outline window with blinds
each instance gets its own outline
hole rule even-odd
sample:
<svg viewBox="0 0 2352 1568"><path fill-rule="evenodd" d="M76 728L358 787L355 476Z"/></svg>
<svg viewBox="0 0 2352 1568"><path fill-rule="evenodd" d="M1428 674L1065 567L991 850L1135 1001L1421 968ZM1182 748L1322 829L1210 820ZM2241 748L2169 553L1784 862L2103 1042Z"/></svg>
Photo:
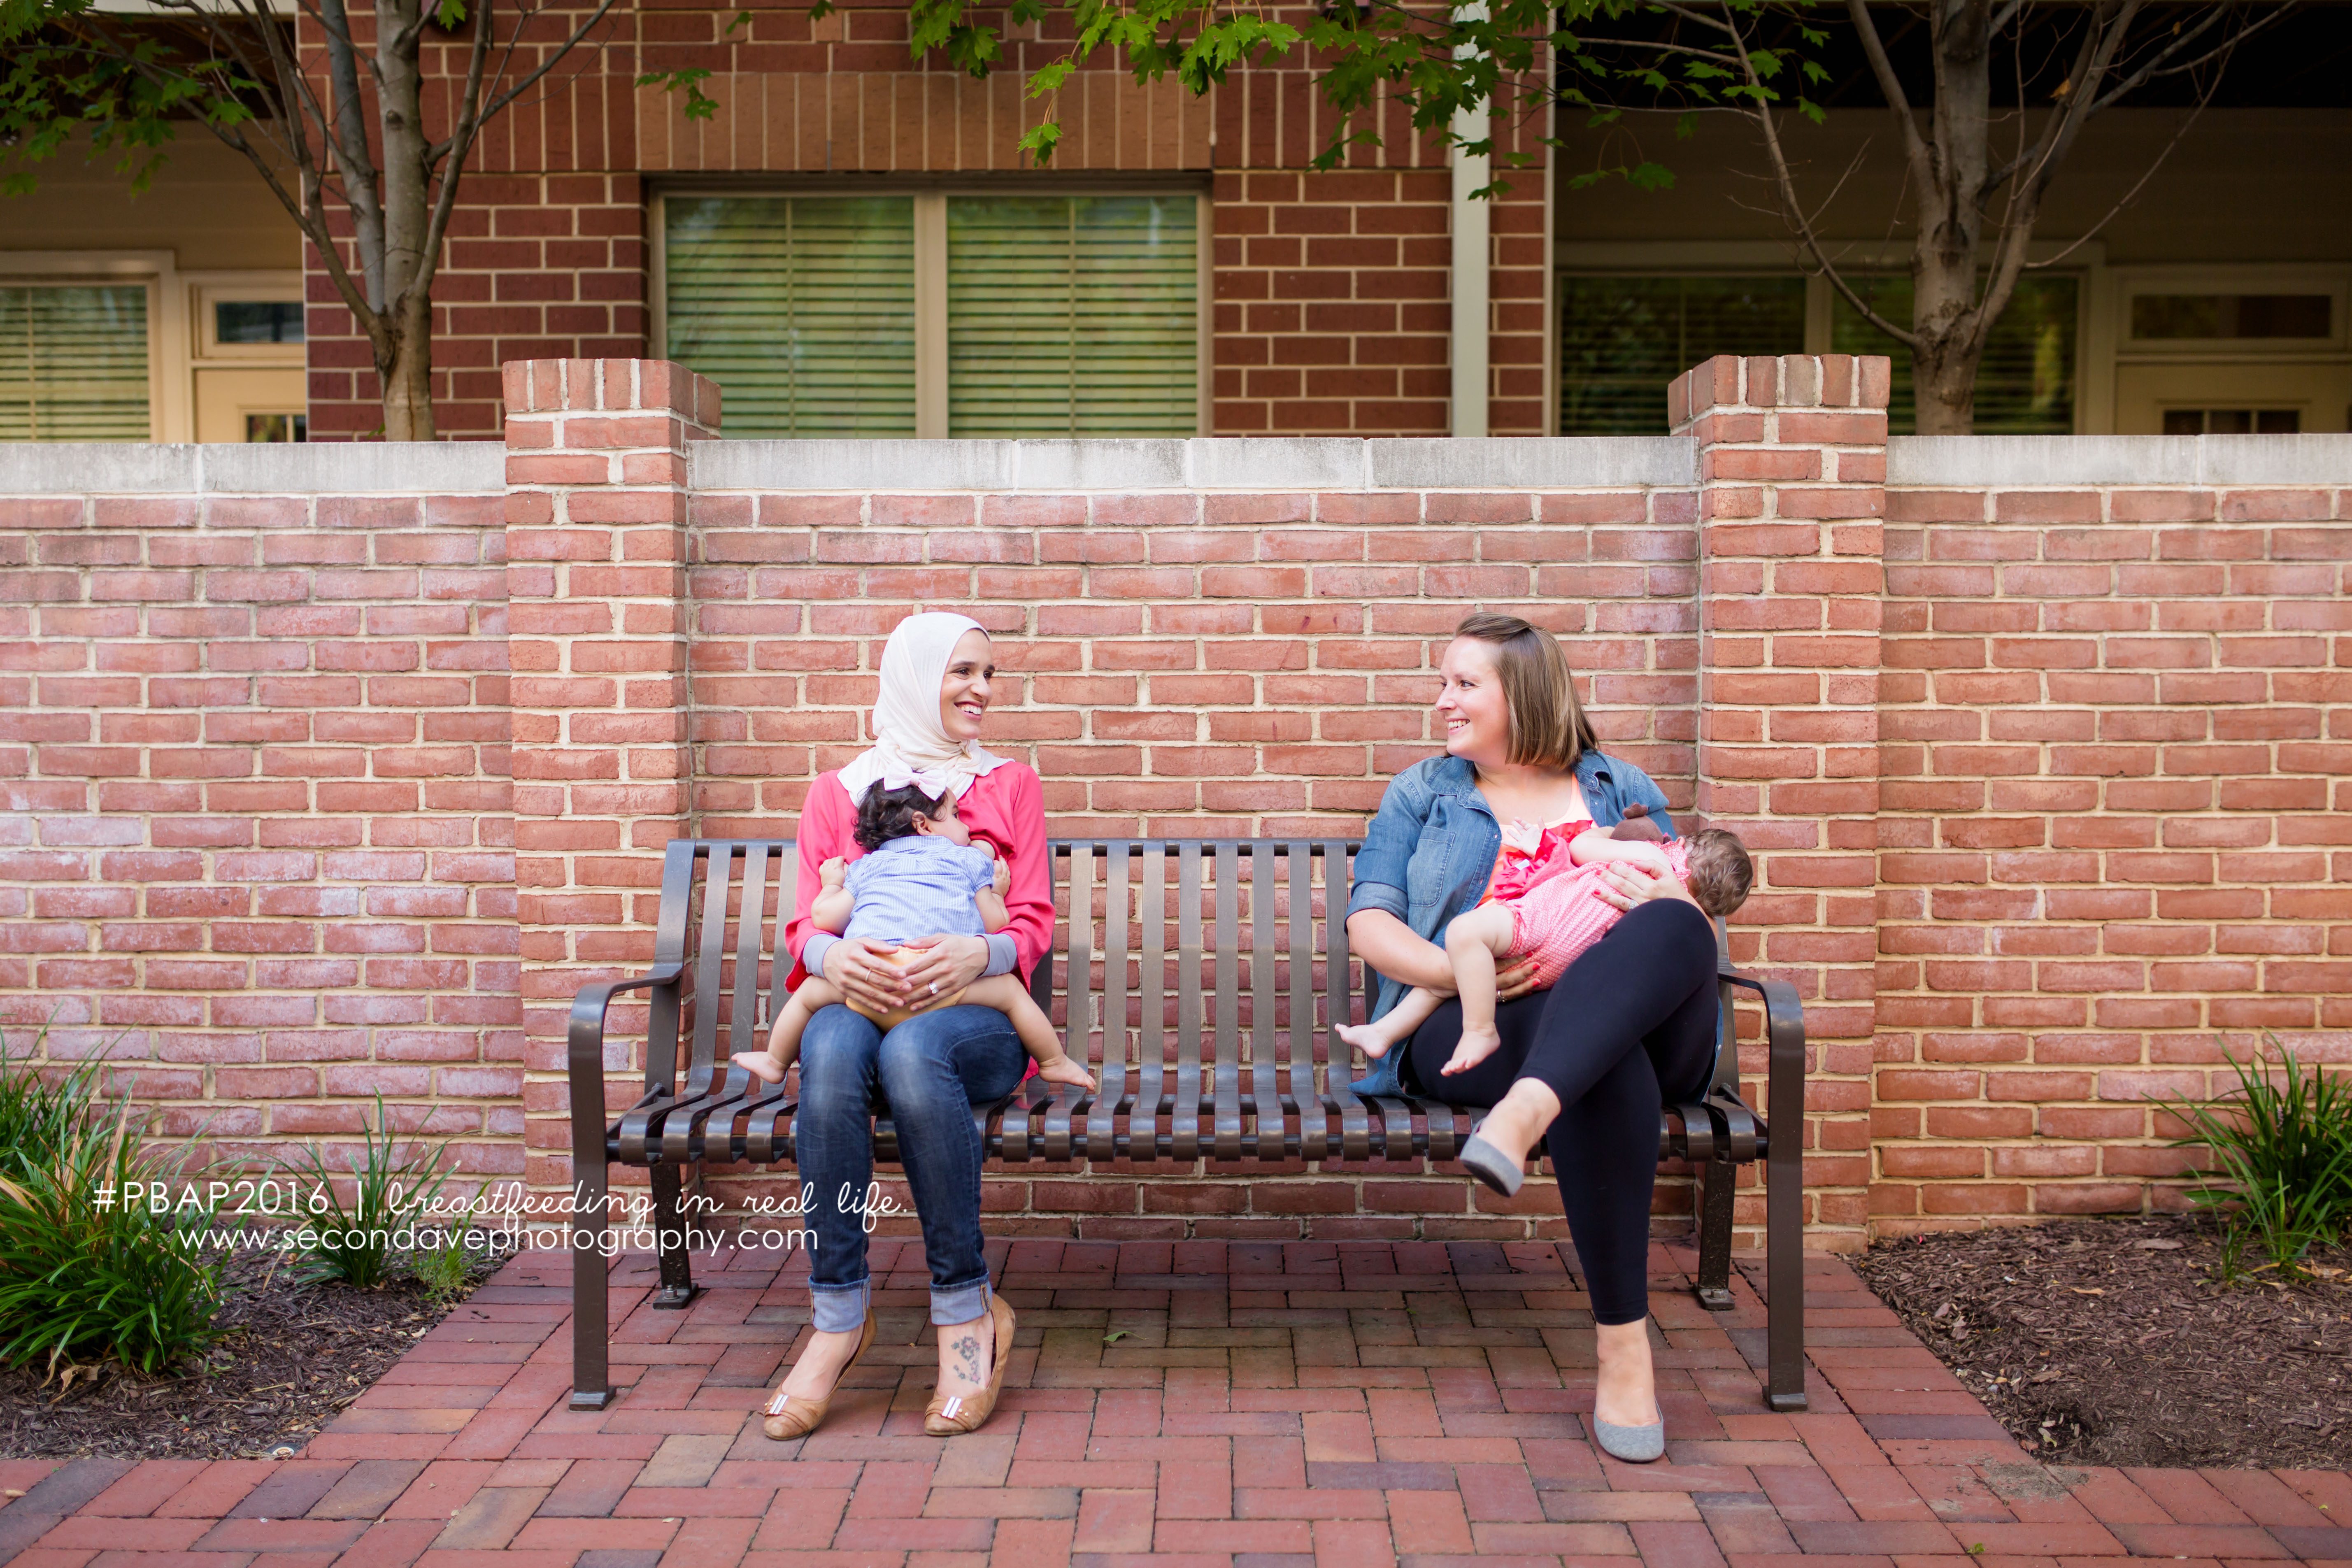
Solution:
<svg viewBox="0 0 2352 1568"><path fill-rule="evenodd" d="M722 386L725 432L737 437L885 437L915 436L917 376L914 221L911 197L672 197L666 201L665 295L667 353Z"/></svg>
<svg viewBox="0 0 2352 1568"><path fill-rule="evenodd" d="M994 194L919 193L905 195L667 196L663 205L665 353L720 383L730 437L1183 437L1199 433L1201 333L1199 196L1188 192L1055 195L1018 191Z"/></svg>
<svg viewBox="0 0 2352 1568"><path fill-rule="evenodd" d="M2071 434L2074 421L2078 280L2073 277L2042 275L2020 279L2007 309L1994 325L1979 364L1976 384L1974 431L1979 434ZM1917 429L1913 370L1908 351L1868 323L1841 294L1832 301L1832 353L1889 355L1893 359L1889 434L1912 434ZM1853 280L1874 310L1889 321L1908 324L1914 287L1908 276L1881 276Z"/></svg>
<svg viewBox="0 0 2352 1568"><path fill-rule="evenodd" d="M1655 436L1666 432L1666 387L1682 372L1716 354L1762 355L1803 353L1807 307L1805 281L1798 277L1600 277L1563 274L1560 279L1561 434Z"/></svg>
<svg viewBox="0 0 2352 1568"><path fill-rule="evenodd" d="M0 287L0 441L145 441L151 437L148 288L137 283L120 285L33 285Z"/></svg>
<svg viewBox="0 0 2352 1568"><path fill-rule="evenodd" d="M956 437L1185 437L1197 431L1199 376L1197 199L1188 193L1161 195L949 197L946 215L949 433Z"/></svg>

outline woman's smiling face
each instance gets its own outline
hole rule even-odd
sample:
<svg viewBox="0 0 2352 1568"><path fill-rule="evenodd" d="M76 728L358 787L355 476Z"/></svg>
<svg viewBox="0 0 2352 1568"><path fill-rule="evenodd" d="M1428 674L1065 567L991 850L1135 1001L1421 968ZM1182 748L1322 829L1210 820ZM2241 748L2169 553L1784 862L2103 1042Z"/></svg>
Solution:
<svg viewBox="0 0 2352 1568"><path fill-rule="evenodd" d="M1480 766L1494 767L1503 764L1510 755L1511 722L1508 703L1489 645L1472 637L1457 637L1449 644L1439 667L1443 686L1433 708L1443 729L1447 752Z"/></svg>
<svg viewBox="0 0 2352 1568"><path fill-rule="evenodd" d="M994 673L991 640L984 632L976 628L965 631L952 648L942 680L940 698L940 722L950 740L959 743L977 739L981 732L986 710L992 699L991 679Z"/></svg>

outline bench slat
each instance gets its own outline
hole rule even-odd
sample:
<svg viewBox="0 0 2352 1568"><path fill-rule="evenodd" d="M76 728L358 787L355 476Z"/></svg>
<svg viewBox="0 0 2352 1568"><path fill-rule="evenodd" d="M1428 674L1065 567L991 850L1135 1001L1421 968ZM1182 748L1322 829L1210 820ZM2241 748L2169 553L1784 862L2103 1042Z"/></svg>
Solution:
<svg viewBox="0 0 2352 1568"><path fill-rule="evenodd" d="M1230 1162L1241 1159L1242 1120L1239 1093L1240 1058L1238 1008L1240 984L1238 935L1238 855L1236 843L1227 840L1215 845L1216 890L1214 943L1215 976L1213 1121L1213 1147L1217 1160Z"/></svg>
<svg viewBox="0 0 2352 1568"><path fill-rule="evenodd" d="M1318 1084L1315 1059L1317 1039L1313 961L1312 882L1314 860L1307 841L1291 840L1287 847L1289 903L1287 984L1290 1054L1286 1112L1300 1119L1299 1155L1304 1159L1319 1160L1328 1156L1329 1118Z"/></svg>
<svg viewBox="0 0 2352 1568"><path fill-rule="evenodd" d="M1277 845L1255 840L1250 846L1249 921L1252 940L1249 975L1251 1002L1250 1056L1250 1088L1255 1105L1243 1141L1243 1152L1249 1158L1281 1159L1285 1152L1286 1117L1276 1115L1271 1138L1266 1134L1267 1109L1281 1092L1275 996L1274 932L1277 916L1276 888Z"/></svg>
<svg viewBox="0 0 2352 1568"><path fill-rule="evenodd" d="M1346 889L1350 886L1349 851L1345 841L1324 841L1324 951L1328 956L1324 994L1330 1029L1354 1023L1349 959L1345 927ZM1353 1163L1370 1158L1369 1112L1349 1085L1360 1073L1362 1065L1354 1049L1333 1033L1329 1034L1327 1093L1341 1121L1341 1158Z"/></svg>
<svg viewBox="0 0 2352 1568"><path fill-rule="evenodd" d="M715 1052L722 999L721 980L728 917L728 893L737 845L715 844L705 857L705 882L698 958L692 981L694 1021L685 1093L697 1096L706 1091Z"/></svg>
<svg viewBox="0 0 2352 1568"><path fill-rule="evenodd" d="M1175 1072L1175 1100L1171 1118L1171 1157L1181 1163L1199 1157L1202 1076L1202 927L1200 904L1202 847L1196 843L1180 843L1177 847L1178 878L1177 930L1178 949L1177 988L1178 1047Z"/></svg>
<svg viewBox="0 0 2352 1568"><path fill-rule="evenodd" d="M1170 1111L1165 1022L1165 941L1166 858L1163 846L1150 842L1141 847L1143 879L1137 919L1142 940L1139 972L1140 1019L1138 1062L1139 1093L1130 1111L1129 1157L1152 1162L1160 1157L1158 1119ZM1147 1122L1139 1136L1132 1124L1139 1117Z"/></svg>
<svg viewBox="0 0 2352 1568"><path fill-rule="evenodd" d="M772 846L764 841L746 845L740 884L740 912L738 916L733 997L729 1017L728 1046L730 1052L759 1050L765 1045L759 1007L761 997L759 976L764 944L767 879Z"/></svg>
<svg viewBox="0 0 2352 1568"><path fill-rule="evenodd" d="M1089 1159L1112 1160L1120 1151L1116 1139L1115 1118L1129 1113L1132 1105L1128 1060L1128 991L1129 860L1126 842L1120 840L1106 847L1105 950L1101 1089L1087 1119L1087 1145ZM1085 852L1091 865L1093 846Z"/></svg>

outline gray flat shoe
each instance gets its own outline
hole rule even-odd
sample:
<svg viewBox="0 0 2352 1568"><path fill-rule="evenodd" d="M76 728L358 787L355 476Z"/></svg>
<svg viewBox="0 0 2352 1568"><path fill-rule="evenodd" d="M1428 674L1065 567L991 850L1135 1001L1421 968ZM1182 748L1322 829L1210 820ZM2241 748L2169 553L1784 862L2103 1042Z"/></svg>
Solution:
<svg viewBox="0 0 2352 1568"><path fill-rule="evenodd" d="M1603 1451L1622 1461L1632 1463L1648 1463L1660 1458L1664 1452L1664 1419L1642 1426L1623 1426L1603 1421L1595 1416L1592 1425L1597 1442Z"/></svg>
<svg viewBox="0 0 2352 1568"><path fill-rule="evenodd" d="M1493 1145L1475 1132L1465 1140L1457 1155L1458 1162L1486 1185L1507 1197L1516 1195L1524 1184L1525 1174L1522 1164L1507 1159Z"/></svg>

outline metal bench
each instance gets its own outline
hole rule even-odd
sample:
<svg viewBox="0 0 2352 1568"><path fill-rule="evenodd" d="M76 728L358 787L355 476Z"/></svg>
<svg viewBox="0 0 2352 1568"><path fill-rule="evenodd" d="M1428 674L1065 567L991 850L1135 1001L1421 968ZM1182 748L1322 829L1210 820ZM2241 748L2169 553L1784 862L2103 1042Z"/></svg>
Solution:
<svg viewBox="0 0 2352 1568"><path fill-rule="evenodd" d="M1008 1164L1086 1159L1167 1164L1449 1160L1471 1129L1472 1112L1424 1097L1360 1099L1347 1086L1363 1068L1329 1028L1357 1019L1358 984L1368 1009L1373 977L1351 965L1343 920L1353 840L1055 840L1054 886L1067 933L1031 978L1033 994L1050 1015L1057 988L1066 1000L1066 1048L1095 1067L1098 1092L1029 1080L1003 1102L973 1108L988 1157ZM792 840L675 840L667 847L652 972L580 989L570 1017L568 1043L575 1188L573 1409L608 1404L606 1238L610 1163L650 1168L652 1225L673 1239L660 1248L656 1308L685 1308L695 1293L680 1218L681 1173L691 1163L791 1163L797 1076L772 1089L728 1063L729 1051L762 1041L790 964L772 963L782 918L793 907L797 866ZM1727 1310L1736 1166L1766 1164L1769 1311L1766 1398L1772 1410L1803 1409L1801 1135L1805 1053L1801 1009L1791 987L1740 973L1721 961L1722 1037L1711 1082L1699 1100L1662 1108L1659 1156L1699 1168L1697 1299L1710 1310ZM645 1092L614 1121L605 1106L606 1012L617 994L649 993ZM1738 1093L1734 992L1745 989L1763 1002L1770 1104L1791 1111L1787 1135L1776 1138ZM896 1160L895 1134L887 1115L874 1126L877 1160Z"/></svg>

